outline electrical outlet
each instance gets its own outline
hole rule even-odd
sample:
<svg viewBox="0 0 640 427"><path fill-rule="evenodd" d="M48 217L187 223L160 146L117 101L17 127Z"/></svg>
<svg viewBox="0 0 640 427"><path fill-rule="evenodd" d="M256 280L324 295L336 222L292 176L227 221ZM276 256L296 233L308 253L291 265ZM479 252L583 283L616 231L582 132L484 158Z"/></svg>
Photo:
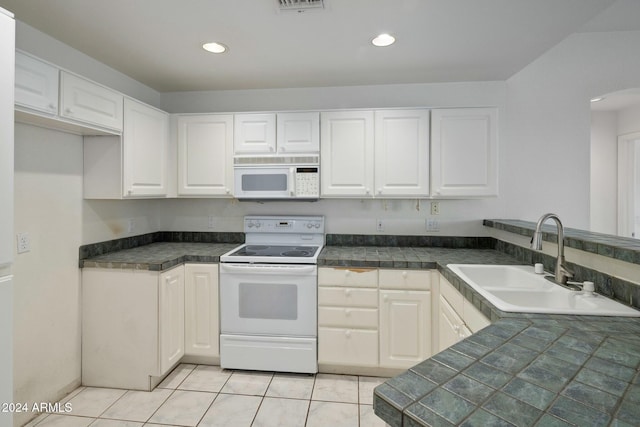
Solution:
<svg viewBox="0 0 640 427"><path fill-rule="evenodd" d="M427 219L425 222L426 231L432 232L436 232L440 231L439 223L437 220L433 219Z"/></svg>
<svg viewBox="0 0 640 427"><path fill-rule="evenodd" d="M383 232L384 230L384 225L383 220L379 219L377 219L376 222L376 230L379 232Z"/></svg>
<svg viewBox="0 0 640 427"><path fill-rule="evenodd" d="M29 252L30 250L30 239L29 234L25 232L26 233L18 233L17 236L17 253L22 253Z"/></svg>
<svg viewBox="0 0 640 427"><path fill-rule="evenodd" d="M431 215L439 215L440 212L439 203L438 201L432 201L431 204Z"/></svg>
<svg viewBox="0 0 640 427"><path fill-rule="evenodd" d="M127 231L128 233L132 233L134 231L135 225L134 219L129 219L127 222Z"/></svg>
<svg viewBox="0 0 640 427"><path fill-rule="evenodd" d="M208 216L208 229L214 229L215 227L215 217L213 216Z"/></svg>

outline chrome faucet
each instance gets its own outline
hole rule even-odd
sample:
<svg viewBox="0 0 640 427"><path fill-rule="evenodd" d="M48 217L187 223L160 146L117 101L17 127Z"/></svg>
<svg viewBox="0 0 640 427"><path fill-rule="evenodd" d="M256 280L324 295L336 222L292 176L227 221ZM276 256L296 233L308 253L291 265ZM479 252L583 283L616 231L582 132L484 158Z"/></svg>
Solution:
<svg viewBox="0 0 640 427"><path fill-rule="evenodd" d="M531 248L538 251L542 249L542 231L541 231L543 223L548 219L553 219L556 223L558 231L558 253L556 261L555 274L555 282L565 286L569 278L573 278L573 273L566 265L564 254L564 235L563 226L558 216L552 213L546 213L538 220L531 242Z"/></svg>

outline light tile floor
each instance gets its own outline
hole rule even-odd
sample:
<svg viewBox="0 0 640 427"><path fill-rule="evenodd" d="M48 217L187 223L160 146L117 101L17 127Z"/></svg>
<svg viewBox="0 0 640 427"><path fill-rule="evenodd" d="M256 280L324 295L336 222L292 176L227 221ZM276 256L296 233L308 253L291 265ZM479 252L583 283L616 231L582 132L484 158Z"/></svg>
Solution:
<svg viewBox="0 0 640 427"><path fill-rule="evenodd" d="M70 403L72 409L69 413L43 414L28 424L29 427L139 427L143 426L234 427L321 427L382 427L387 425L373 413L373 388L386 379L375 377L325 374L310 375L223 370L217 366L181 364L152 392L86 387L80 387L65 398L62 403Z"/></svg>

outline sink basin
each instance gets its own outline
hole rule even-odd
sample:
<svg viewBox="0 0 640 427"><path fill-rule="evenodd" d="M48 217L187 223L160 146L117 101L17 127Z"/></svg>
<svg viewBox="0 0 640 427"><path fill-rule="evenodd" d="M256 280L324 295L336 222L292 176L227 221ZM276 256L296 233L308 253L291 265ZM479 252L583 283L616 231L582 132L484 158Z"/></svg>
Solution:
<svg viewBox="0 0 640 427"><path fill-rule="evenodd" d="M510 312L585 315L640 317L640 311L624 305L603 296L579 291L573 291L551 282L542 275L535 274L532 266L522 265L450 264L447 267L461 278L497 308L503 311Z"/></svg>

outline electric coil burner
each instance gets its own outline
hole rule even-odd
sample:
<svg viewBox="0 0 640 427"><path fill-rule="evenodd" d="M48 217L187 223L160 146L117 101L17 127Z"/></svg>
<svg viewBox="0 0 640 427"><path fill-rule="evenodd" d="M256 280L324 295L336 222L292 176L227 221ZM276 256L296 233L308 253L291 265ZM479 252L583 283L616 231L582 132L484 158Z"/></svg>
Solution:
<svg viewBox="0 0 640 427"><path fill-rule="evenodd" d="M317 372L317 258L324 245L324 218L320 216L248 216L243 220L247 243L221 256L220 273L220 305L221 325L220 350L221 368L312 373Z"/></svg>

